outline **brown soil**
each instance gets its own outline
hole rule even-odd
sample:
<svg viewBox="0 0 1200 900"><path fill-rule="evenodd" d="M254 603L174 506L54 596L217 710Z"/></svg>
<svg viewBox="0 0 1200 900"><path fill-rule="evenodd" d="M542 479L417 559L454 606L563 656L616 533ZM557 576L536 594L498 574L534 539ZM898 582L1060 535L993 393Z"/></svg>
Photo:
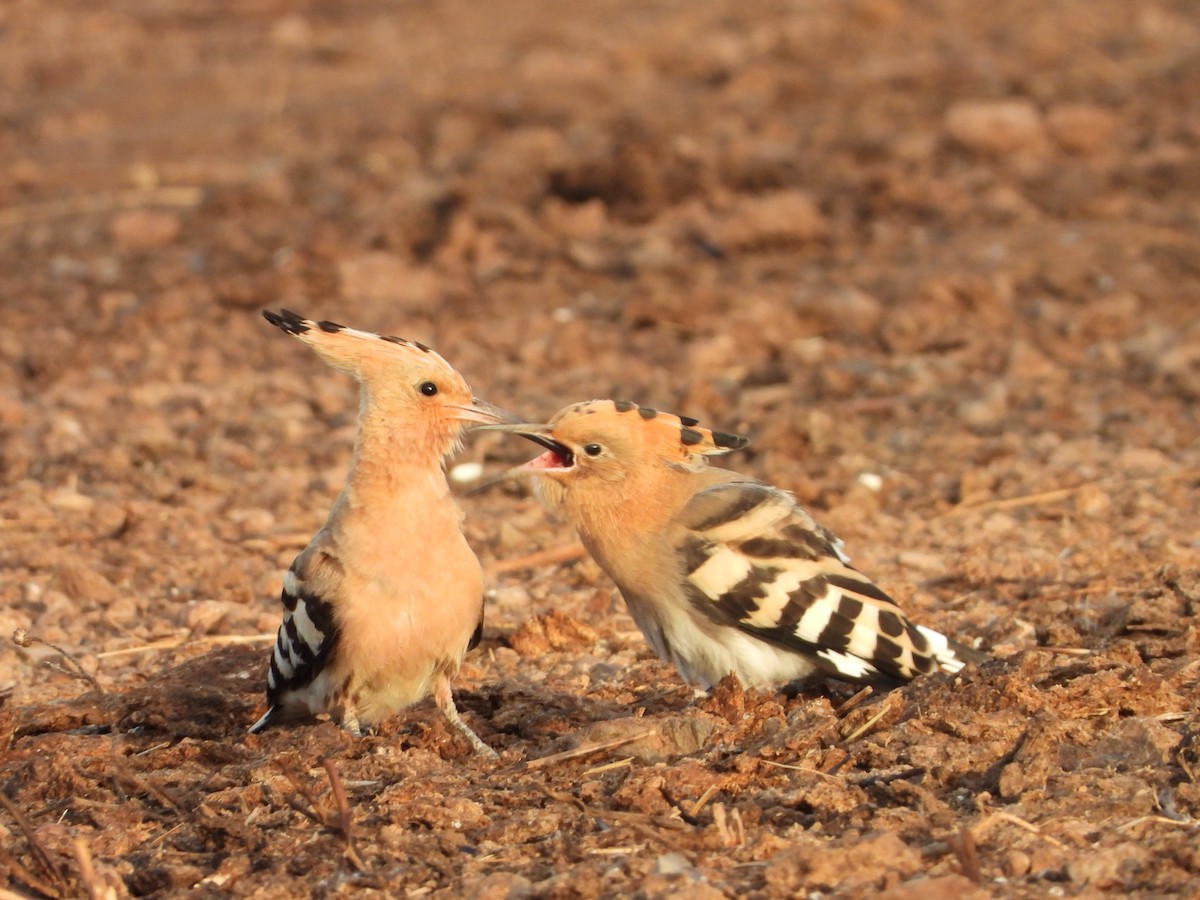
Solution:
<svg viewBox="0 0 1200 900"><path fill-rule="evenodd" d="M0 7L0 636L0 881L22 896L321 896L363 889L430 897L766 896L1013 897L1200 894L1200 527L1200 20L1194 0L683 2L245 2L225 4L25 0ZM463 498L469 536L493 574L485 639L457 680L460 709L502 760L480 762L425 704L357 742L328 722L246 737L258 713L282 570L323 519L348 463L355 388L262 321L258 309L277 305L434 344L485 397L533 418L593 396L625 396L752 436L753 447L730 462L795 492L917 619L989 649L995 661L957 677L933 677L844 706L854 687L822 682L794 692L744 692L731 683L698 700L647 649L605 577L588 559L519 563L573 539L513 486ZM518 442L489 435L464 452L494 472L528 454ZM49 666L64 661L51 647L7 643L17 627L74 655L102 692Z"/></svg>

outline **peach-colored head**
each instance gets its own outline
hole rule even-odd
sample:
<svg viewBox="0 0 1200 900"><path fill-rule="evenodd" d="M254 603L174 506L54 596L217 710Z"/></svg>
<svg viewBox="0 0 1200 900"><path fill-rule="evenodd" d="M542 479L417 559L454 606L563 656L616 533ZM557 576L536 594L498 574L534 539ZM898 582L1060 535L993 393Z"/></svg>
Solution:
<svg viewBox="0 0 1200 900"><path fill-rule="evenodd" d="M546 452L514 471L518 473L538 476L538 493L548 505L559 506L568 491L597 497L624 498L668 471L695 472L707 466L707 457L743 448L749 443L747 438L699 427L697 420L657 411L628 401L594 400L571 405L561 410L546 425L501 425L496 429L518 433L546 447Z"/></svg>
<svg viewBox="0 0 1200 900"><path fill-rule="evenodd" d="M512 422L514 417L487 403L474 398L464 378L437 353L419 342L357 330L333 322L308 320L284 308L279 314L264 310L264 317L271 323L309 346L330 365L355 377L362 386L362 419L381 418L399 428L409 428L413 438L431 446L441 456L453 450L470 423Z"/></svg>

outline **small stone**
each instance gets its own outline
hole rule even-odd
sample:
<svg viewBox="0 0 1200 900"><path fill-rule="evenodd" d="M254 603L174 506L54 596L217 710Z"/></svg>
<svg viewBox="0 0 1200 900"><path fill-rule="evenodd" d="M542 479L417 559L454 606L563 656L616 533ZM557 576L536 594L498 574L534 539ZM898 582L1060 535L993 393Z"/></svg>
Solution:
<svg viewBox="0 0 1200 900"><path fill-rule="evenodd" d="M257 537L270 533L274 528L276 521L275 516L268 510L260 508L231 509L226 515L227 520L238 526L238 532L241 537Z"/></svg>
<svg viewBox="0 0 1200 900"><path fill-rule="evenodd" d="M1008 387L1002 382L997 381L988 386L983 396L962 402L958 407L958 415L965 424L975 430L986 431L1001 427L1006 420L1008 411Z"/></svg>
<svg viewBox="0 0 1200 900"><path fill-rule="evenodd" d="M46 495L46 501L55 508L76 512L83 512L91 510L95 503L94 499L82 494L73 486L65 486L49 491Z"/></svg>
<svg viewBox="0 0 1200 900"><path fill-rule="evenodd" d="M673 852L660 855L656 858L654 868L655 874L666 875L678 875L682 874L691 875L698 874L686 856L678 852Z"/></svg>
<svg viewBox="0 0 1200 900"><path fill-rule="evenodd" d="M1029 872L1031 868L1031 857L1026 853L1019 850L1013 850L1006 853L1003 863L1003 868L1006 875L1011 878L1023 876Z"/></svg>
<svg viewBox="0 0 1200 900"><path fill-rule="evenodd" d="M944 573L949 570L944 559L941 555L918 551L906 550L899 553L897 559L899 563L905 567L928 573Z"/></svg>
<svg viewBox="0 0 1200 900"><path fill-rule="evenodd" d="M999 795L1006 800L1013 800L1019 797L1024 790L1026 785L1025 771L1019 763L1009 763L1002 768L998 783Z"/></svg>
<svg viewBox="0 0 1200 900"><path fill-rule="evenodd" d="M1018 338L1012 342L1009 354L1007 373L1008 379L1020 379L1039 382L1048 379L1061 379L1065 373L1064 368L1053 361L1029 341Z"/></svg>
<svg viewBox="0 0 1200 900"><path fill-rule="evenodd" d="M883 316L883 306L878 299L855 287L846 287L832 291L821 291L806 289L798 294L793 302L798 313L820 319L828 336L833 338L866 336L874 333Z"/></svg>
<svg viewBox="0 0 1200 900"><path fill-rule="evenodd" d="M299 14L290 14L282 17L276 21L270 30L270 40L276 46L287 50L298 51L307 49L313 42L314 34L312 26L308 20Z"/></svg>
<svg viewBox="0 0 1200 900"><path fill-rule="evenodd" d="M741 198L721 221L717 222L710 237L714 244L725 249L754 251L794 246L810 242L824 237L828 229L828 224L815 199L803 190L783 190L765 194Z"/></svg>
<svg viewBox="0 0 1200 900"><path fill-rule="evenodd" d="M1046 117L1046 123L1053 138L1066 150L1073 153L1086 154L1094 153L1109 144L1118 124L1116 116L1108 110L1092 104L1061 104L1050 109Z"/></svg>
<svg viewBox="0 0 1200 900"><path fill-rule="evenodd" d="M1002 155L1040 150L1047 145L1046 133L1040 112L1031 101L1020 99L993 101L964 101L953 104L945 114L944 125L950 137L967 148L980 152Z"/></svg>
<svg viewBox="0 0 1200 900"><path fill-rule="evenodd" d="M461 895L471 897L477 900L523 900L534 895L533 883L520 874L500 871L480 877L468 877L463 880Z"/></svg>
<svg viewBox="0 0 1200 900"><path fill-rule="evenodd" d="M133 442L136 448L145 452L154 457L166 456L178 445L178 438L168 421L161 414L153 413L141 417L133 437Z"/></svg>
<svg viewBox="0 0 1200 900"><path fill-rule="evenodd" d="M21 398L20 393L14 388L0 388L0 426L18 426L25 420L25 405Z"/></svg>
<svg viewBox="0 0 1200 900"><path fill-rule="evenodd" d="M465 462L456 465L451 468L448 474L450 482L461 485L470 484L478 481L482 477L484 469L483 465L478 462Z"/></svg>
<svg viewBox="0 0 1200 900"><path fill-rule="evenodd" d="M55 583L61 591L74 601L85 601L88 606L106 605L117 598L118 592L111 582L101 573L79 561L73 560L63 563L54 571Z"/></svg>
<svg viewBox="0 0 1200 900"><path fill-rule="evenodd" d="M193 634L208 634L213 633L231 611L231 604L225 601L208 599L195 602L188 610L186 624Z"/></svg>
<svg viewBox="0 0 1200 900"><path fill-rule="evenodd" d="M548 227L552 230L570 238L589 239L597 239L603 236L610 228L606 204L598 198L593 198L579 204L569 204L556 197L549 197L542 206L541 214Z"/></svg>
<svg viewBox="0 0 1200 900"><path fill-rule="evenodd" d="M1081 487L1076 494L1074 500L1075 511L1080 515L1091 517L1101 516L1110 513L1113 505L1111 495L1100 487L1094 484L1088 484Z"/></svg>
<svg viewBox="0 0 1200 900"><path fill-rule="evenodd" d="M873 492L878 492L882 490L884 482L881 476L872 472L863 472L857 477L857 482L866 489Z"/></svg>
<svg viewBox="0 0 1200 900"><path fill-rule="evenodd" d="M1067 863L1067 873L1071 881L1101 889L1117 889L1133 886L1139 869L1149 862L1150 850L1130 842L1082 853Z"/></svg>
<svg viewBox="0 0 1200 900"><path fill-rule="evenodd" d="M817 889L837 889L849 895L865 895L869 888L882 886L885 876L910 876L922 870L920 853L908 846L894 833L880 832L866 835L855 843L843 845L809 844L791 847L768 860L764 872L768 893L807 894Z"/></svg>
<svg viewBox="0 0 1200 900"><path fill-rule="evenodd" d="M880 900L977 900L984 900L992 894L963 875L952 874L935 877L920 876L877 894Z"/></svg>

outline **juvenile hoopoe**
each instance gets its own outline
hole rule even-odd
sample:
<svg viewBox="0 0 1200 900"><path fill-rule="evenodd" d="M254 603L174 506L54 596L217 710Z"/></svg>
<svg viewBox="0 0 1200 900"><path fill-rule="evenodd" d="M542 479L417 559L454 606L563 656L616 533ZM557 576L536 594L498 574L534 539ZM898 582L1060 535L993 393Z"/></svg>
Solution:
<svg viewBox="0 0 1200 900"><path fill-rule="evenodd" d="M706 457L745 447L748 439L699 427L697 421L619 401L596 400L565 407L545 425L497 425L484 428L521 434L545 447L546 452L513 471L535 477L535 491L546 506L565 514L598 564L616 583L637 625L660 658L672 662L688 682L706 689L731 672L747 686L781 684L820 671L842 679L892 685L935 670L953 672L985 656L909 619L891 598L850 564L839 539L814 521L789 493L729 470L708 467Z"/></svg>
<svg viewBox="0 0 1200 900"><path fill-rule="evenodd" d="M456 449L469 423L511 422L514 418L473 397L465 380L440 355L417 342L355 330L329 321L314 322L284 310L263 313L269 322L308 345L330 365L355 377L361 385L357 432L350 472L325 524L285 573L281 597L285 612L269 666L266 712L249 730L256 733L272 725L326 712L354 735L431 694L442 713L480 754L495 755L458 716L450 686L466 652L478 643L482 630L483 580L481 566L461 532L462 515L450 493L443 469L444 458Z"/></svg>

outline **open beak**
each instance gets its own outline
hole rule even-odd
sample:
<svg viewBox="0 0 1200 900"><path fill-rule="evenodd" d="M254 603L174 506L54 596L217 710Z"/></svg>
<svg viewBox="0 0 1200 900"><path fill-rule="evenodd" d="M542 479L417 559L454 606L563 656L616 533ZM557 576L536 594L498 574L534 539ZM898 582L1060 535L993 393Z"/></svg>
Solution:
<svg viewBox="0 0 1200 900"><path fill-rule="evenodd" d="M519 435L545 448L547 452L509 471L514 474L539 474L555 471L566 471L574 466L574 453L569 447L551 438L552 428L547 424L533 424L509 421L505 423L481 426L481 430L497 431Z"/></svg>
<svg viewBox="0 0 1200 900"><path fill-rule="evenodd" d="M451 410L453 419L490 426L498 424L515 424L521 422L520 418L494 405L473 397L470 405L447 405L447 409Z"/></svg>

